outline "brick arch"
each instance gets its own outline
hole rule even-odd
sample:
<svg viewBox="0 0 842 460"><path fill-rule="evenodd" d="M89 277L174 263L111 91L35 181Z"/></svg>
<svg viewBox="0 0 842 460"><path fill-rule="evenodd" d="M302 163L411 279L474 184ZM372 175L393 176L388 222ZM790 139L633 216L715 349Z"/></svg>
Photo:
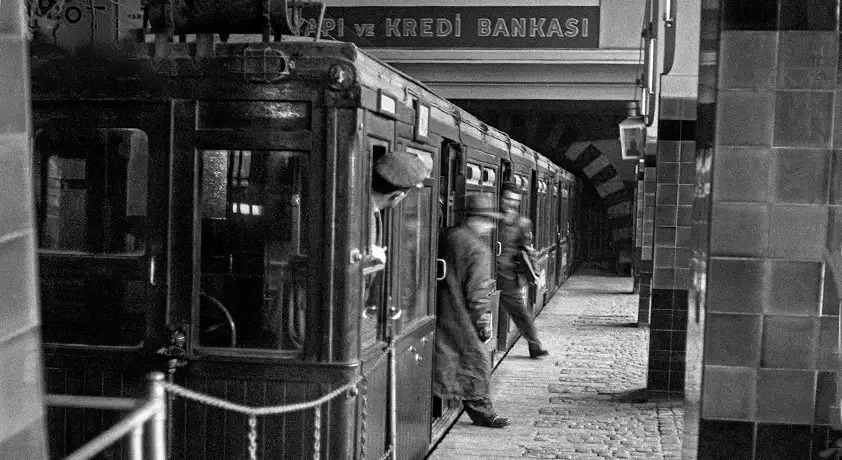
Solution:
<svg viewBox="0 0 842 460"><path fill-rule="evenodd" d="M634 186L626 184L612 163L609 157L592 142L576 142L565 151L564 156L565 163L582 172L592 184L599 195L605 202L607 209L613 244L617 251L618 262L622 264L630 264L632 259L634 210Z"/></svg>

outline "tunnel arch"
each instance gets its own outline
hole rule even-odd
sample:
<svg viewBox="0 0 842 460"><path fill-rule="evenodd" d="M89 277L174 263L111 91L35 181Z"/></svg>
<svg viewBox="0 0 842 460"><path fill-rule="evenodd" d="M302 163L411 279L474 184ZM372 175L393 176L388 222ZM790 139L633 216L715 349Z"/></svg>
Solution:
<svg viewBox="0 0 842 460"><path fill-rule="evenodd" d="M608 216L612 246L615 250L618 271L626 271L632 262L635 188L633 172L623 171L629 169L628 165L618 165L619 157L619 140L608 139L606 140L582 141L574 142L564 152L559 162L564 166L578 173L590 182L604 203Z"/></svg>

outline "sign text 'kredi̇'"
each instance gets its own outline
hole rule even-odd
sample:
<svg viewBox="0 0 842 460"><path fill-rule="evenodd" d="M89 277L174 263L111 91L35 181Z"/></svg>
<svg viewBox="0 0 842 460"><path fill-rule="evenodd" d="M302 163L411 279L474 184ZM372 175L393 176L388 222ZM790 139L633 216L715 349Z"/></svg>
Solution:
<svg viewBox="0 0 842 460"><path fill-rule="evenodd" d="M574 6L542 7L513 7L499 6L477 7L420 7L328 7L322 27L322 35L335 39L354 42L363 47L432 48L599 48L599 7ZM311 21L304 26L303 34L313 36L315 31L315 21Z"/></svg>

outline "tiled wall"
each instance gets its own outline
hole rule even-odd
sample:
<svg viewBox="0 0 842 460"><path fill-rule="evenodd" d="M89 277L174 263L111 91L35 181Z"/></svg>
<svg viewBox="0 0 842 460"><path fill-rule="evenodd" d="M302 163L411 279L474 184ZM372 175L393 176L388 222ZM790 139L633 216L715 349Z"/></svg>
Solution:
<svg viewBox="0 0 842 460"><path fill-rule="evenodd" d="M654 223L654 245L648 382L647 387L651 396L681 396L684 388L687 306L687 298L692 279L690 269L691 243L692 204L695 182L695 140L696 100L662 97L660 101L656 172L656 189Z"/></svg>
<svg viewBox="0 0 842 460"><path fill-rule="evenodd" d="M712 158L712 180L709 198L705 197L704 180L699 179L697 206L703 210L709 205L709 234L697 220L694 267L695 271L690 315L687 371L688 403L700 417L688 423L698 422L698 444L685 439L685 458L810 459L841 434L830 428L839 409L830 410L837 398L839 296L827 255L839 254L842 247L842 108L842 87L839 83L839 0L727 0L703 2L700 55L697 163L701 172L708 158ZM703 344L704 354L700 363L696 352Z"/></svg>
<svg viewBox="0 0 842 460"><path fill-rule="evenodd" d="M41 379L42 375L38 307L36 298L33 217L30 179L28 73L23 15L24 7L21 2L4 0L0 5L0 80L3 84L0 94L0 170L2 177L0 184L0 459L46 459Z"/></svg>

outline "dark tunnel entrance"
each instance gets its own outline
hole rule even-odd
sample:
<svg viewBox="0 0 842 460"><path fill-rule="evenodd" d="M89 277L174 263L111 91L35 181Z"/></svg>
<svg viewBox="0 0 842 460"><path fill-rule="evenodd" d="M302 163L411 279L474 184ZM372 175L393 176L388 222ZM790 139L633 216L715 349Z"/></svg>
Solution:
<svg viewBox="0 0 842 460"><path fill-rule="evenodd" d="M618 124L626 117L626 101L540 100L487 100L464 99L452 101L484 122L509 133L512 137L548 157L557 164L583 179L583 186L577 220L571 224L577 226L582 243L578 263L588 263L621 275L630 275L634 251L634 200L636 184L634 161L620 160Z"/></svg>

